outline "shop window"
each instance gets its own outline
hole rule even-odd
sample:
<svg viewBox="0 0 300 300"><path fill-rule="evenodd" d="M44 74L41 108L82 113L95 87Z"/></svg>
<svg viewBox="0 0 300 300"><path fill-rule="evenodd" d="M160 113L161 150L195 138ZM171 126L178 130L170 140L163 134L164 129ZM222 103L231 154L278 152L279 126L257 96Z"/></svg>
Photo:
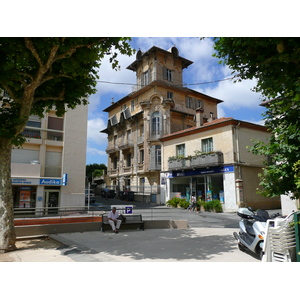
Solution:
<svg viewBox="0 0 300 300"><path fill-rule="evenodd" d="M13 186L12 190L13 194L14 207L17 208L35 208L36 204L36 187L34 186Z"/></svg>

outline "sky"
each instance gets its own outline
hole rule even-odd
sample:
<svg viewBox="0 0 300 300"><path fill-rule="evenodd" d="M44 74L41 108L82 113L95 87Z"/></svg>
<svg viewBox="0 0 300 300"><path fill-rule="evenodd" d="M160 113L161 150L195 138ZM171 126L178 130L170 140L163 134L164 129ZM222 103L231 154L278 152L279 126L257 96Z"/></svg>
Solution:
<svg viewBox="0 0 300 300"><path fill-rule="evenodd" d="M218 105L218 117L232 117L239 120L260 124L263 124L262 115L264 108L259 105L262 100L261 94L251 91L256 84L255 80L247 80L237 83L230 80L221 81L213 83L207 83L214 81L225 79L232 77L230 69L225 65L219 64L219 59L213 57L213 40L209 38L201 39L194 37L134 37L130 43L131 47L137 50L146 51L154 46L167 50L175 45L179 51L179 55L194 62L190 66L183 71L183 81L186 85L189 88L216 98L223 100L224 102ZM107 127L108 113L102 111L111 104L112 100L117 101L130 93L134 84L136 83L136 73L126 69L135 59L136 53L132 56L117 55L120 66L120 70L116 71L112 69L107 56L102 62L99 72L99 81L97 84L97 92L89 97L88 120L87 149L87 164L107 164L108 157L105 151L107 144L107 135L99 132Z"/></svg>

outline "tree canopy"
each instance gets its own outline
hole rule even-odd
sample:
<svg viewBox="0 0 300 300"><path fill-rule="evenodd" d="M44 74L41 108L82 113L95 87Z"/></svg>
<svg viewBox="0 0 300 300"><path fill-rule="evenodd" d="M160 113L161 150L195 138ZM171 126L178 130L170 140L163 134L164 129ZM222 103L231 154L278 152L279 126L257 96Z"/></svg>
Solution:
<svg viewBox="0 0 300 300"><path fill-rule="evenodd" d="M95 92L98 70L104 56L110 53L110 61L113 68L118 68L117 53L131 55L133 51L128 42L131 38L109 37L61 38L57 37L37 38L0 38L0 164L0 251L6 251L15 249L15 237L13 221L13 203L10 166L12 145L20 146L25 140L21 135L31 114L42 117L45 111L55 108L58 116L64 114L66 110L73 109L80 104L87 105L88 97ZM2 96L4 91L7 95Z"/></svg>
<svg viewBox="0 0 300 300"><path fill-rule="evenodd" d="M300 116L300 38L274 38L215 38L215 48L216 52L214 55L231 68L236 81L256 78L257 84L254 90L263 94L263 105L267 108L264 115L265 125L271 133L270 139L265 143L255 140L254 145L251 149L253 153L264 155L268 158L266 161L266 166L260 176L263 195L271 197L292 192L296 198L300 196L299 176L300 144Z"/></svg>

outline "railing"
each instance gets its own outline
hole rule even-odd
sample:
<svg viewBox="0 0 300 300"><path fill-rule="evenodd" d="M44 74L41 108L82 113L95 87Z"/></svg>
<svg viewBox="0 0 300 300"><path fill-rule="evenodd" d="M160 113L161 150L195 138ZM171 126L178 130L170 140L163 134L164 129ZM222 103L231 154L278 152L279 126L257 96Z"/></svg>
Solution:
<svg viewBox="0 0 300 300"><path fill-rule="evenodd" d="M148 185L131 185L129 188L131 189L129 190L137 194L146 194L144 195L159 194L160 192L160 185L152 185L154 186ZM116 191L118 190L118 186L108 186L106 187L110 190L114 190Z"/></svg>
<svg viewBox="0 0 300 300"><path fill-rule="evenodd" d="M156 132L149 132L149 140L157 140L164 136L166 133L165 131L158 131Z"/></svg>
<svg viewBox="0 0 300 300"><path fill-rule="evenodd" d="M17 219L34 218L59 217L76 217L79 215L85 215L94 216L99 215L99 208L90 206L91 207L85 206L81 206L83 207L46 207L24 208L14 208L14 218Z"/></svg>
<svg viewBox="0 0 300 300"><path fill-rule="evenodd" d="M64 132L59 130L55 130L42 128L31 127L27 126L29 127L26 127L22 134L24 137L31 138L39 139L43 138L47 140L58 141L63 141L63 134Z"/></svg>
<svg viewBox="0 0 300 300"><path fill-rule="evenodd" d="M19 209L15 209L15 213L14 217L17 222L21 224L23 219L25 225L25 221L30 219L35 220L55 219L55 224L64 223L64 219L68 218L89 217L98 217L110 211L109 205L104 207L86 207L77 208L75 207L57 207L47 208L49 207L35 208ZM156 208L137 208L134 204L132 214L141 214L144 221L145 220L187 220L187 214L186 210L182 209L165 207L165 206L160 207ZM51 208L53 210L51 214L48 212Z"/></svg>

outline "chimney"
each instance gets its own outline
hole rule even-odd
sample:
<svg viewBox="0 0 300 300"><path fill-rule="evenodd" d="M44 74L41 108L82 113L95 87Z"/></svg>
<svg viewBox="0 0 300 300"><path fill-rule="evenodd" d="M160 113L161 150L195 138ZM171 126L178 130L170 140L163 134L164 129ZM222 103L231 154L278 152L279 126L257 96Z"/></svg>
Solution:
<svg viewBox="0 0 300 300"><path fill-rule="evenodd" d="M196 109L196 113L195 117L196 121L196 127L201 127L203 124L203 113L204 111L202 107L200 107Z"/></svg>
<svg viewBox="0 0 300 300"><path fill-rule="evenodd" d="M210 119L209 117L208 122L210 122L214 120L213 113L214 112L210 112Z"/></svg>

